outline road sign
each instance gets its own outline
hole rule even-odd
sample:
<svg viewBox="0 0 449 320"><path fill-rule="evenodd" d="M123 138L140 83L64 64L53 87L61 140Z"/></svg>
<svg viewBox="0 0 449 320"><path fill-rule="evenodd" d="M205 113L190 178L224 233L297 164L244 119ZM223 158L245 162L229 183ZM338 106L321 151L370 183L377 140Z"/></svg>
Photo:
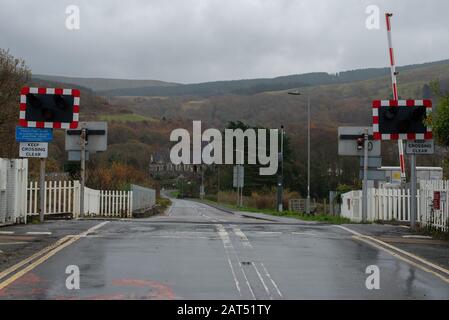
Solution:
<svg viewBox="0 0 449 320"><path fill-rule="evenodd" d="M242 165L238 165L233 167L233 187L236 188L243 188L244 186L244 168Z"/></svg>
<svg viewBox="0 0 449 320"><path fill-rule="evenodd" d="M44 128L32 128L16 126L16 141L19 142L51 142L53 139L53 131L52 129Z"/></svg>
<svg viewBox="0 0 449 320"><path fill-rule="evenodd" d="M78 162L81 161L81 151L68 151L68 161L74 161ZM90 152L86 151L86 156L85 160L88 161L89 159L89 153Z"/></svg>
<svg viewBox="0 0 449 320"><path fill-rule="evenodd" d="M433 209L436 210L440 210L440 204L441 196L441 192L439 191L434 191L433 202Z"/></svg>
<svg viewBox="0 0 449 320"><path fill-rule="evenodd" d="M67 130L65 138L65 147L66 151L81 151L80 137L82 129L86 129L87 141L86 150L92 153L99 152L107 150L107 122L80 122L77 130Z"/></svg>
<svg viewBox="0 0 449 320"><path fill-rule="evenodd" d="M427 140L432 139L432 130L425 125L424 120L432 111L432 100L375 100L372 105L373 109L373 134L375 140Z"/></svg>
<svg viewBox="0 0 449 320"><path fill-rule="evenodd" d="M339 139L338 144L338 154L341 156L357 156L364 157L364 150L359 148L357 143L357 139L363 138L366 127L338 127L338 135ZM368 127L369 138L368 145L368 157L379 157L381 154L381 145L380 141L374 141L372 135L373 131L372 128Z"/></svg>
<svg viewBox="0 0 449 320"><path fill-rule="evenodd" d="M382 158L380 157L369 157L368 160L368 168L372 168L376 169L381 167L382 165ZM364 158L362 157L360 157L360 166L363 167L364 165Z"/></svg>
<svg viewBox="0 0 449 320"><path fill-rule="evenodd" d="M31 157L38 158L47 158L48 156L48 143L44 142L21 142L19 146L19 156L27 158Z"/></svg>
<svg viewBox="0 0 449 320"><path fill-rule="evenodd" d="M80 91L76 89L46 88L28 87L22 87L20 95L20 103L19 126L24 127L44 128L67 129L74 129L78 128L80 97Z"/></svg>
<svg viewBox="0 0 449 320"><path fill-rule="evenodd" d="M406 153L412 155L410 154L421 155L430 155L434 154L434 140L425 140L421 141L407 141L406 146Z"/></svg>
<svg viewBox="0 0 449 320"><path fill-rule="evenodd" d="M386 179L386 175L385 171L378 170L374 169L369 169L368 172L367 180L380 181L385 181ZM364 178L363 170L360 170L359 174L361 179L363 180Z"/></svg>

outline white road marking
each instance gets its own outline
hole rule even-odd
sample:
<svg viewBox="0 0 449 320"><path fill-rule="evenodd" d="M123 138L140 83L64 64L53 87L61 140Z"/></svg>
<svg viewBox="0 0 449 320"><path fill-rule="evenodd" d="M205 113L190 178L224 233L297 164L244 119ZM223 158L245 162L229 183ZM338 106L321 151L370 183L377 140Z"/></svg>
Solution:
<svg viewBox="0 0 449 320"><path fill-rule="evenodd" d="M313 236L317 236L316 234L308 232L292 232L293 235L306 235Z"/></svg>
<svg viewBox="0 0 449 320"><path fill-rule="evenodd" d="M262 262L260 263L265 273L265 274L267 277L271 282L278 294L282 299L283 297L283 296L276 283L272 278L270 274L268 272L263 263Z"/></svg>
<svg viewBox="0 0 449 320"><path fill-rule="evenodd" d="M417 235L403 235L402 238L413 239L431 239L433 238L429 236Z"/></svg>
<svg viewBox="0 0 449 320"><path fill-rule="evenodd" d="M243 231L237 227L236 226L232 226L236 235L240 237L240 238L243 242L243 244L247 243L247 247L253 248L249 240ZM266 277L268 278L277 292L280 297L282 298L283 296L274 280L272 278L268 271L265 267L261 261L260 264L262 267ZM256 262L253 262L253 267L255 268L256 272L264 287L270 299L274 299L273 298L270 291L266 285L264 280L259 271L257 267ZM281 232L275 232L276 234L279 233L283 233Z"/></svg>
<svg viewBox="0 0 449 320"><path fill-rule="evenodd" d="M398 252L422 263L441 272L449 275L449 270L442 267L434 264L420 257L403 250L397 247L375 238L367 235L362 234L346 227L338 225L333 225L355 235L354 238L360 240L388 253L395 257L404 261L422 270L433 274L437 276L443 280L449 283L449 279L427 268L404 257L395 252ZM388 248L393 250L386 249Z"/></svg>
<svg viewBox="0 0 449 320"><path fill-rule="evenodd" d="M29 242L6 242L4 243L0 243L0 245L12 245L25 244Z"/></svg>
<svg viewBox="0 0 449 320"><path fill-rule="evenodd" d="M274 234L272 235L277 234L282 234L282 232L276 232L272 231L274 232L268 231L257 231L254 233L261 234L267 234L265 235Z"/></svg>
<svg viewBox="0 0 449 320"><path fill-rule="evenodd" d="M26 232L26 234L31 235L50 235L53 233L51 232Z"/></svg>
<svg viewBox="0 0 449 320"><path fill-rule="evenodd" d="M231 226L235 234L241 239L243 246L248 248L252 248L252 246L247 237L241 230L241 229L234 225Z"/></svg>
<svg viewBox="0 0 449 320"><path fill-rule="evenodd" d="M256 264L254 261L252 264L262 284L269 298L272 300L273 298L270 291L266 285L264 280L259 271L257 268Z"/></svg>
<svg viewBox="0 0 449 320"><path fill-rule="evenodd" d="M227 259L229 265L231 270L236 287L241 297L242 293L240 287L239 282L236 276L233 265L232 264L228 250L230 246L230 241L229 236L226 231L222 225L217 225L218 233L219 234L224 246Z"/></svg>
<svg viewBox="0 0 449 320"><path fill-rule="evenodd" d="M0 235L8 235L16 233L13 231L0 231Z"/></svg>

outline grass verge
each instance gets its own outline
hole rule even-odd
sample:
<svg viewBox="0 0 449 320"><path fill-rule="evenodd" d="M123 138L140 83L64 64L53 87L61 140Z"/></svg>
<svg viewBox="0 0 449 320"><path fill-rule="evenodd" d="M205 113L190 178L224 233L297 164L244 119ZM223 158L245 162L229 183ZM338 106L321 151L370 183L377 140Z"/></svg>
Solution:
<svg viewBox="0 0 449 320"><path fill-rule="evenodd" d="M322 214L310 215L301 214L296 212L289 211L285 211L280 213L273 209L260 209L249 207L238 207L234 205L223 203L216 202L211 200L200 200L207 204L208 203L221 206L235 211L248 212L260 213L269 215L273 216L282 217L292 218L305 221L315 221L324 223L335 224L351 224L352 222L348 219L343 217L326 215Z"/></svg>

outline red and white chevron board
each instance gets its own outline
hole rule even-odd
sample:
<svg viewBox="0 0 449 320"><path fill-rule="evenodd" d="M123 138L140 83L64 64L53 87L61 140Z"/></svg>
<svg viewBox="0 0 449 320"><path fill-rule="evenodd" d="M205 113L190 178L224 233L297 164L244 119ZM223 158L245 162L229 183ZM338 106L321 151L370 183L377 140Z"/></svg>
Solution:
<svg viewBox="0 0 449 320"><path fill-rule="evenodd" d="M427 127L427 133L414 133L392 134L384 134L379 132L379 108L387 106L390 107L399 107L404 106L409 107L422 106L426 107L426 112L428 116L432 110L432 100L374 100L372 105L373 109L373 134L374 140L428 140L433 139L432 127Z"/></svg>
<svg viewBox="0 0 449 320"><path fill-rule="evenodd" d="M65 129L75 129L78 127L79 117L80 94L80 90L76 89L48 88L26 87L22 87L20 94L20 107L19 122L19 126L26 127L44 128ZM26 120L26 109L27 95L28 93L37 94L60 95L70 95L74 97L73 110L73 118L72 122L51 122L29 121Z"/></svg>

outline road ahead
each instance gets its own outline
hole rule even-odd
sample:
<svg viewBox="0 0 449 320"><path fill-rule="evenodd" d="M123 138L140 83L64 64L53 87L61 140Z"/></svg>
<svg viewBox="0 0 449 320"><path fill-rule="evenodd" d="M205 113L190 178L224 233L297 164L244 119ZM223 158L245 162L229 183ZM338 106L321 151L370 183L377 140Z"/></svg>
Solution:
<svg viewBox="0 0 449 320"><path fill-rule="evenodd" d="M68 237L56 253L44 254L6 275L0 276L0 299L171 299L431 299L438 298L449 299L449 283L437 276L354 237L349 231L337 226L308 223L277 223L233 215L205 205L185 200L173 200L174 204L165 216L139 220L91 221L88 232L84 221L69 221L64 223L76 225L80 223L79 231ZM369 265L377 265L380 271L380 290L368 290L364 284L368 275L364 272ZM66 288L66 269L67 265L77 265L80 271L80 290L70 290Z"/></svg>

